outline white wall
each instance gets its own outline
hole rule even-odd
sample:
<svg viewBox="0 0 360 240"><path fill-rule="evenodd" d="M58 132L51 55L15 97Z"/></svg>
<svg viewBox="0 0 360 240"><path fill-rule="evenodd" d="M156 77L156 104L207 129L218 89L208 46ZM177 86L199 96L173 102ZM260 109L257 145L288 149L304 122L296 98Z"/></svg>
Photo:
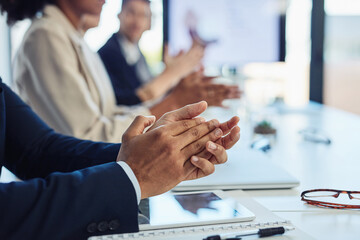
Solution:
<svg viewBox="0 0 360 240"><path fill-rule="evenodd" d="M11 69L10 52L9 33L9 29L6 23L6 19L4 15L0 15L0 77L4 80L2 81L9 84L11 81Z"/></svg>

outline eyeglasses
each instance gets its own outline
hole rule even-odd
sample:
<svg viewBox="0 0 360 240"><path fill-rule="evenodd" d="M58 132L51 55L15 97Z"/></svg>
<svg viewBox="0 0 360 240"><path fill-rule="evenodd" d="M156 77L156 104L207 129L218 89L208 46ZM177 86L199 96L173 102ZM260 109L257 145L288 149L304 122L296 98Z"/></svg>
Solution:
<svg viewBox="0 0 360 240"><path fill-rule="evenodd" d="M322 143L328 145L332 144L331 143L331 139L322 131L318 129L312 128L307 128L300 131L299 132L303 137L304 140L307 141L315 143Z"/></svg>
<svg viewBox="0 0 360 240"><path fill-rule="evenodd" d="M301 193L301 200L306 202L308 204L320 207L340 209L360 209L360 191L348 191L329 189L315 189L313 190L308 190Z"/></svg>

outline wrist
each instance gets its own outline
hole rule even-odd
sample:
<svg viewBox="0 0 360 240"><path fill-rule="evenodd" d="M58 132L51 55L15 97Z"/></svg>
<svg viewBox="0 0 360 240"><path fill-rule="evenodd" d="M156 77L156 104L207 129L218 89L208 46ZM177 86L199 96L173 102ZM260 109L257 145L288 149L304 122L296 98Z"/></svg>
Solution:
<svg viewBox="0 0 360 240"><path fill-rule="evenodd" d="M131 166L130 165L123 161L117 161L117 163L124 171L127 175L133 185L135 192L137 200L138 205L139 204L141 199L142 195L141 185L137 176L135 172Z"/></svg>
<svg viewBox="0 0 360 240"><path fill-rule="evenodd" d="M184 77L180 70L181 69L177 66L172 65L170 66L165 68L165 71L164 69L163 73L167 78L176 79L174 80L179 80Z"/></svg>
<svg viewBox="0 0 360 240"><path fill-rule="evenodd" d="M153 99L154 97L154 95L152 91L151 92L151 88L146 85L145 86L137 89L136 92L137 96L139 97L142 102L148 101Z"/></svg>
<svg viewBox="0 0 360 240"><path fill-rule="evenodd" d="M167 112L175 110L179 108L181 108L180 107L176 98L177 98L173 91L172 93L171 93L167 96L159 103L150 108L151 113L156 116L157 120L158 119L164 114Z"/></svg>

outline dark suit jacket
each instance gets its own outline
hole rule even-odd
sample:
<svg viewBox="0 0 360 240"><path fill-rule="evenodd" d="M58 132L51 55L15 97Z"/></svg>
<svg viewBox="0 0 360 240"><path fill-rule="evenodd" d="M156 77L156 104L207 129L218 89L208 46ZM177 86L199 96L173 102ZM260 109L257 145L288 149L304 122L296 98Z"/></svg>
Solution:
<svg viewBox="0 0 360 240"><path fill-rule="evenodd" d="M0 170L3 165L25 182L0 183L0 239L85 239L90 236L95 235L138 231L137 219L138 209L135 190L130 180L124 171L115 161L120 145L116 144L97 143L64 136L56 133L43 122L37 116L24 102L5 85L0 82Z"/></svg>
<svg viewBox="0 0 360 240"><path fill-rule="evenodd" d="M120 44L118 40L118 35L115 33L98 52L106 68L112 83L116 97L118 105L133 105L141 103L141 101L136 94L136 90L142 85L141 81L137 75L135 66L130 66L127 62L121 50Z"/></svg>

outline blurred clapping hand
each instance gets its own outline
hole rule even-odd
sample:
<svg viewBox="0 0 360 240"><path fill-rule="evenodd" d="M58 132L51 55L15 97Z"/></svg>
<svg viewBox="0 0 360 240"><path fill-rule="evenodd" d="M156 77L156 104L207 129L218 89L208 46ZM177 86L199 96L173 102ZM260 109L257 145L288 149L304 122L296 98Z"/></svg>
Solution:
<svg viewBox="0 0 360 240"><path fill-rule="evenodd" d="M202 67L199 70L190 74L181 80L180 82L173 90L170 94L174 95L180 105L185 106L185 105L201 101L206 101L209 106L215 106L224 107L223 101L227 99L237 99L241 98L242 92L237 85L231 85L219 84L213 83L214 77L208 77L204 76L204 71Z"/></svg>

